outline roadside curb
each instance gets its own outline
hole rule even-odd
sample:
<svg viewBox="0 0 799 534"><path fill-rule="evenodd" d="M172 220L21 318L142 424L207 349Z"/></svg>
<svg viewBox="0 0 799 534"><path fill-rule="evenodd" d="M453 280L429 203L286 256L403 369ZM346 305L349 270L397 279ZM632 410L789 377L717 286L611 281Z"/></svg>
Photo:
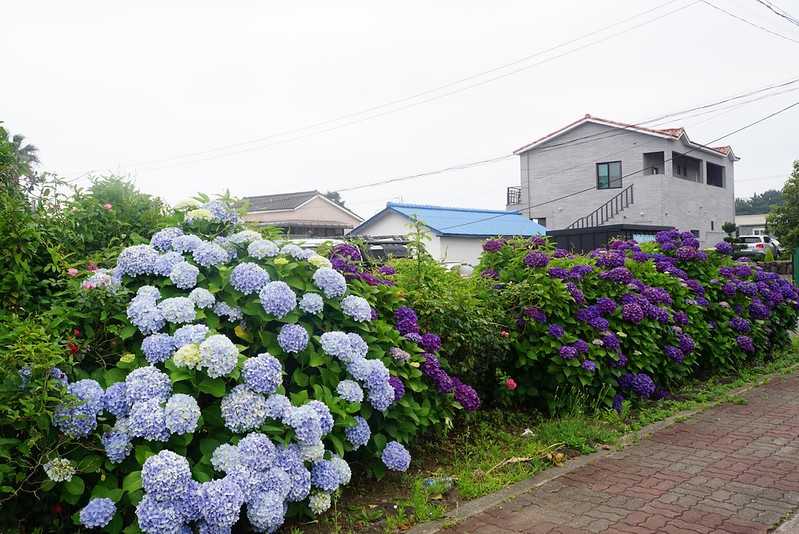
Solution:
<svg viewBox="0 0 799 534"><path fill-rule="evenodd" d="M547 483L570 473L582 467L612 456L622 449L650 436L659 431L721 404L729 397L740 395L769 382L775 377L795 372L799 367L799 363L781 371L770 374L750 383L726 392L722 398L711 402L695 410L688 410L680 412L622 436L613 450L601 450L571 459L562 465L544 470L529 479L523 480L493 493L465 502L447 513L444 518L435 521L418 524L405 532L409 534L432 534L454 525L482 512L527 493Z"/></svg>

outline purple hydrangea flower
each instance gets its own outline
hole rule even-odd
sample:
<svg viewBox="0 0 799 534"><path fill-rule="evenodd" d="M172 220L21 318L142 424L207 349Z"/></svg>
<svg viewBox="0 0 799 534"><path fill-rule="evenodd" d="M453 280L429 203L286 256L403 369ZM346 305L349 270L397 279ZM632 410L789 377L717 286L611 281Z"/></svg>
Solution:
<svg viewBox="0 0 799 534"><path fill-rule="evenodd" d="M490 239L485 242L482 247L484 251L489 252L496 252L500 250L504 245L505 241L501 239Z"/></svg>
<svg viewBox="0 0 799 534"><path fill-rule="evenodd" d="M405 394L405 389L404 384L400 378L395 376L391 376L388 381L394 391L394 402L399 401Z"/></svg>
<svg viewBox="0 0 799 534"><path fill-rule="evenodd" d="M528 254L524 259L524 263L527 267L534 268L541 268L546 266L549 262L549 258L546 254L537 251L533 251Z"/></svg>
<svg viewBox="0 0 799 534"><path fill-rule="evenodd" d="M596 371L597 366L596 365L592 360L584 360L581 365L582 368L590 372L592 372Z"/></svg>
<svg viewBox="0 0 799 534"><path fill-rule="evenodd" d="M751 329L751 324L748 320L738 316L734 316L730 321L730 325L733 330L739 333L748 333Z"/></svg>
<svg viewBox="0 0 799 534"><path fill-rule="evenodd" d="M565 334L565 330L561 325L557 324L550 324L548 328L548 334L556 338L561 338Z"/></svg>
<svg viewBox="0 0 799 534"><path fill-rule="evenodd" d="M462 382L457 378L453 376L452 380L454 384L454 397L456 401L460 403L466 411L476 411L480 405L480 399L476 391L470 386Z"/></svg>
<svg viewBox="0 0 799 534"><path fill-rule="evenodd" d="M751 337L744 335L740 335L736 337L736 342L739 347L745 352L750 353L750 354L755 352L755 347L751 338Z"/></svg>
<svg viewBox="0 0 799 534"><path fill-rule="evenodd" d="M546 323L547 319L546 315L540 308L534 307L526 307L523 312L525 316L534 320L541 323Z"/></svg>
<svg viewBox="0 0 799 534"><path fill-rule="evenodd" d="M435 334L431 333L425 333L422 337L420 345L425 351L430 353L434 353L438 352L441 348L441 340L439 336Z"/></svg>
<svg viewBox="0 0 799 534"><path fill-rule="evenodd" d="M672 360L678 363L682 363L685 357L685 355L682 350L676 347L672 346L665 346L664 351L665 355Z"/></svg>
<svg viewBox="0 0 799 534"><path fill-rule="evenodd" d="M400 334L405 335L409 333L418 333L419 329L417 316L414 310L409 307L403 306L396 309L394 313L395 324Z"/></svg>
<svg viewBox="0 0 799 534"><path fill-rule="evenodd" d="M572 346L562 346L559 351L560 355L564 360L568 360L576 358L578 352L576 348Z"/></svg>
<svg viewBox="0 0 799 534"><path fill-rule="evenodd" d="M644 398L650 398L655 391L655 385L653 380L646 373L636 373L632 379L631 387L635 393Z"/></svg>

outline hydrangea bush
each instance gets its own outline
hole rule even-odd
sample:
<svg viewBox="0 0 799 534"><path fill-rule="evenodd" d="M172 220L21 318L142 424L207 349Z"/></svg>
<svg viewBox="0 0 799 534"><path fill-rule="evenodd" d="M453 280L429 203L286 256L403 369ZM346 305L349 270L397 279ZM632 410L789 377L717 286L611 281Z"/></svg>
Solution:
<svg viewBox="0 0 799 534"><path fill-rule="evenodd" d="M693 376L734 369L754 359L768 357L774 350L789 344L789 332L796 326L798 292L793 284L752 264L734 261L725 242L710 251L699 250L699 241L690 233L671 230L658 233L654 242L641 244L617 240L586 255L574 255L554 247L544 238L487 241L476 275L495 281L495 296L502 301L508 313L509 334L517 360L504 372L513 378L512 397L543 400L554 411L577 390L587 391L598 404L619 409L625 399L668 397L670 389Z"/></svg>
<svg viewBox="0 0 799 534"><path fill-rule="evenodd" d="M124 349L116 361L94 369L75 368L66 387L70 400L58 407L52 422L65 438L84 444L53 456L43 470L68 503L83 507L72 518L88 528L104 527L111 531L176 532L227 532L248 524L256 532L275 532L289 516L324 513L353 475L350 461L379 478L386 470L405 471L412 461L407 447L420 432L450 427L456 410L476 410L480 401L473 389L448 373L436 354L442 346L437 335L419 330L414 311L403 306L399 294L388 278L390 270L366 276L358 265L357 249L334 248L331 260L298 246L265 239L260 232L244 229L227 201L205 199L179 206L181 223L154 233L149 243L124 248L112 269L97 271L82 284L86 292L107 292L127 297L127 324L119 338Z"/></svg>

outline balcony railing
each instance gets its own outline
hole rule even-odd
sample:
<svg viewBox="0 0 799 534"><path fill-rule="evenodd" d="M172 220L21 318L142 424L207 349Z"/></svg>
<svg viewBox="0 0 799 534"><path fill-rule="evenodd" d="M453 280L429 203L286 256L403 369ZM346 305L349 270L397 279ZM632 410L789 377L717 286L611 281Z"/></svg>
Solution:
<svg viewBox="0 0 799 534"><path fill-rule="evenodd" d="M521 187L515 186L511 186L507 188L507 196L506 201L507 199L506 205L515 205L520 204L521 200Z"/></svg>

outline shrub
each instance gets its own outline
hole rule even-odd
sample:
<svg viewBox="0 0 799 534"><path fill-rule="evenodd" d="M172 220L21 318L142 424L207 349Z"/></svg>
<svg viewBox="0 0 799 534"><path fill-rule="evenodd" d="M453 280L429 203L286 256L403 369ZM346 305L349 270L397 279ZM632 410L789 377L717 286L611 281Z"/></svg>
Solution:
<svg viewBox="0 0 799 534"><path fill-rule="evenodd" d="M668 390L698 372L709 373L732 369L756 357L767 357L774 348L786 345L797 318L797 289L777 275L733 260L725 253L698 251L698 242L690 233L660 232L655 243L639 244L617 241L584 257L554 249L544 238L494 240L482 256L477 275L498 279L495 295L516 325L510 338L518 359L506 372L514 378L513 397L545 402L551 411L557 409L569 392L581 391L609 406L619 407L624 397L659 398L669 395Z"/></svg>
<svg viewBox="0 0 799 534"><path fill-rule="evenodd" d="M122 250L112 271L98 270L81 282L85 292L116 316L117 298L130 299L125 310L129 323L108 330L117 336L116 361L88 357L72 369L68 391L73 401L57 406L53 420L67 441L79 440L83 447L51 449L47 459L57 466L67 461L77 469L70 481L57 482L39 469L29 475L71 505L88 506L72 520L117 531L135 521L144 532L167 532L189 524L225 530L240 521L259 531L274 531L288 516L325 512L340 486L349 482L353 460L378 478L388 469L405 470L410 460L406 446L421 432L448 428L457 409L475 409L479 402L471 389L446 372L434 354L438 349L436 336L400 331L392 324L402 313L397 289L385 283L371 284L351 276L348 282L326 259L291 244L281 246L238 226L238 216L225 200L181 205L178 217L182 225L154 233L149 245L135 245Z"/></svg>

